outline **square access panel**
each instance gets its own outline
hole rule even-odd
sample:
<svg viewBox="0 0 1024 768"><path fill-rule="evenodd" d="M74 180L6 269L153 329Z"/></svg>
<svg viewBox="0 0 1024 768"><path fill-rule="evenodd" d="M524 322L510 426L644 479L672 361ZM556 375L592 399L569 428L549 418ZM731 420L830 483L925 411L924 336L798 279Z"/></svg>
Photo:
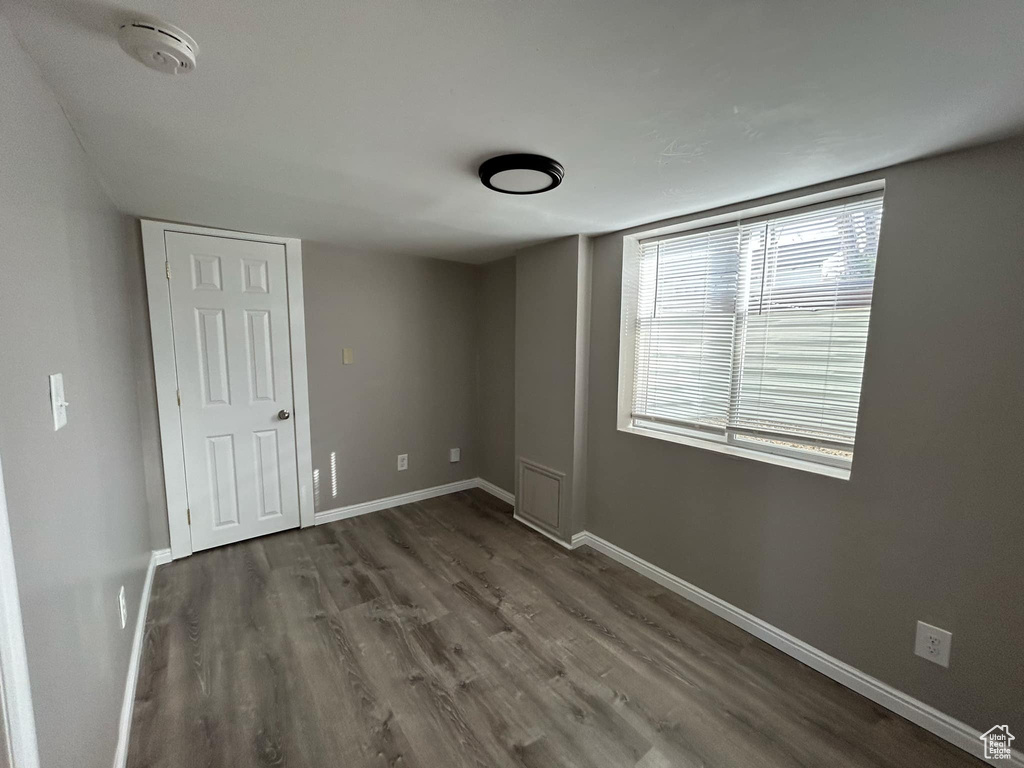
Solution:
<svg viewBox="0 0 1024 768"><path fill-rule="evenodd" d="M565 474L551 469L520 456L519 461L519 498L517 502L517 514L530 521L557 532L562 518L562 510L564 495L563 491Z"/></svg>

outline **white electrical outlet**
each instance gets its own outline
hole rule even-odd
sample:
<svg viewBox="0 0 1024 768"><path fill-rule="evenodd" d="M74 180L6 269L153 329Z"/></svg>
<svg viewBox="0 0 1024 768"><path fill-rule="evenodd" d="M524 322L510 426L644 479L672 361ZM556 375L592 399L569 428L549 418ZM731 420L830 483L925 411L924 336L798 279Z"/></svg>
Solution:
<svg viewBox="0 0 1024 768"><path fill-rule="evenodd" d="M949 667L952 637L950 632L918 620L917 625L915 644L915 654L944 667Z"/></svg>
<svg viewBox="0 0 1024 768"><path fill-rule="evenodd" d="M404 471L408 469L408 454L402 454L397 456L397 469L400 471Z"/></svg>
<svg viewBox="0 0 1024 768"><path fill-rule="evenodd" d="M121 624L122 629L126 628L127 620L127 606L124 586L121 585L118 598Z"/></svg>
<svg viewBox="0 0 1024 768"><path fill-rule="evenodd" d="M460 461L461 455L460 448L451 448L449 452L449 461L452 463L456 463Z"/></svg>

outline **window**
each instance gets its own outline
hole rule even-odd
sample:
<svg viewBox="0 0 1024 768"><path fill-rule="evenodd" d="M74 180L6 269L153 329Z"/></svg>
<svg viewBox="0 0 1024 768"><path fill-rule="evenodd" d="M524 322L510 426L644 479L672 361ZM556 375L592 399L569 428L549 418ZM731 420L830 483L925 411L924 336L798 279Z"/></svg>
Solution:
<svg viewBox="0 0 1024 768"><path fill-rule="evenodd" d="M882 192L871 193L637 241L636 258L624 261L624 346L631 346L623 358L632 371L622 382L632 390L619 400L629 410L628 419L621 418L619 428L848 478L853 455L882 209Z"/></svg>

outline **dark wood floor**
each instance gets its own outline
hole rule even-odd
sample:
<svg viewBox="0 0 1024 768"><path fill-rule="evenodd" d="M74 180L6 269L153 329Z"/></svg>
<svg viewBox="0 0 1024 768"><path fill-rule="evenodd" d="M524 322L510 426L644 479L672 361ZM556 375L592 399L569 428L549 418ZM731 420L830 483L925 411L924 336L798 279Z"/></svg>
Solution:
<svg viewBox="0 0 1024 768"><path fill-rule="evenodd" d="M302 768L382 766L690 767L859 766L981 766L976 760L705 611L587 548L568 553L511 520L508 506L475 490L214 550L157 569L131 732L128 767L283 766Z"/></svg>

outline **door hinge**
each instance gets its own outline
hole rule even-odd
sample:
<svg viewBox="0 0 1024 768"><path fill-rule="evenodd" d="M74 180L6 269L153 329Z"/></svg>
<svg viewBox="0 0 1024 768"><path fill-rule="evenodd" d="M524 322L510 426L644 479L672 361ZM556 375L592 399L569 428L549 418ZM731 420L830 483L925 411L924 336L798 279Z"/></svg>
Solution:
<svg viewBox="0 0 1024 768"><path fill-rule="evenodd" d="M166 279L170 280L171 276L171 273L169 264L170 263L165 261L165 269Z"/></svg>
<svg viewBox="0 0 1024 768"><path fill-rule="evenodd" d="M189 526L191 525L190 508L187 508L187 523Z"/></svg>
<svg viewBox="0 0 1024 768"><path fill-rule="evenodd" d="M180 408L181 405L181 397L180 390L181 389L177 390L177 403Z"/></svg>

